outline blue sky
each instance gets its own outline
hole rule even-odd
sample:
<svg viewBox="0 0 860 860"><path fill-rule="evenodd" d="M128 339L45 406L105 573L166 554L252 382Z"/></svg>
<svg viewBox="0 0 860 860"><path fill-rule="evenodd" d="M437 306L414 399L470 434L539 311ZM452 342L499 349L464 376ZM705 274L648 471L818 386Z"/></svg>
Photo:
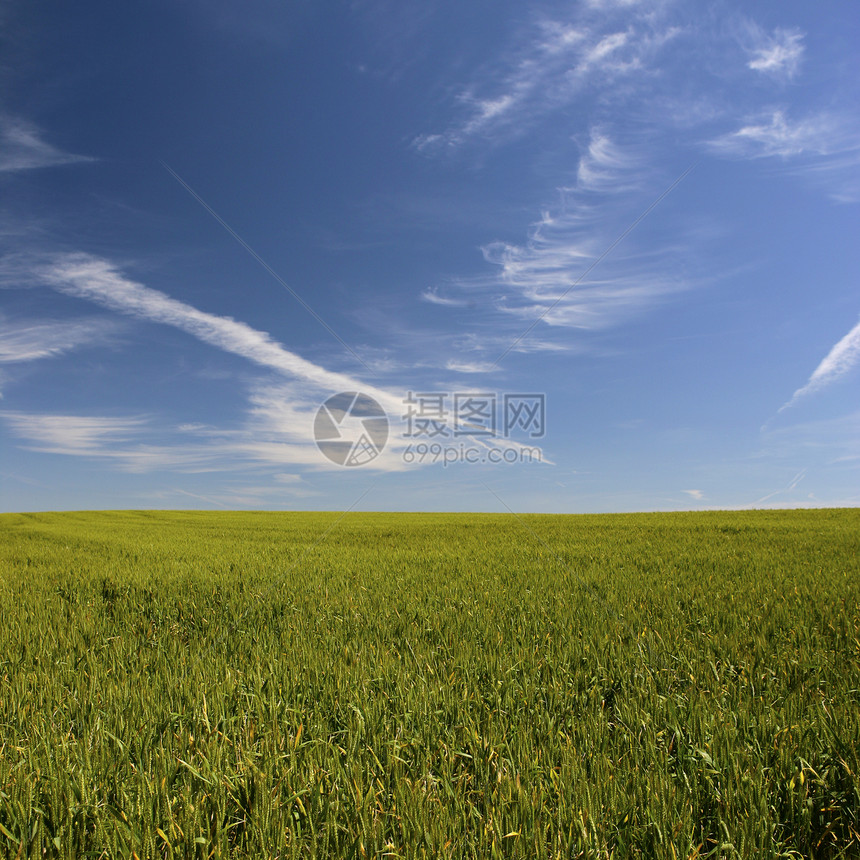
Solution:
<svg viewBox="0 0 860 860"><path fill-rule="evenodd" d="M330 4L180 0L135 4L5 0L0 6L4 45L0 84L0 509L180 508L591 511L850 505L860 504L860 220L860 16L853 2L688 3L653 0L554 2L363 0ZM314 440L315 417L324 400L357 390L380 403L391 425L385 448L364 465L345 467L327 460ZM505 395L543 395L545 423L502 431ZM408 393L442 405L433 435L408 435ZM495 436L477 419L456 425L458 403L482 404L497 416ZM347 412L338 431L349 446L362 435L363 417ZM459 452L466 446L479 462L429 462Z"/></svg>

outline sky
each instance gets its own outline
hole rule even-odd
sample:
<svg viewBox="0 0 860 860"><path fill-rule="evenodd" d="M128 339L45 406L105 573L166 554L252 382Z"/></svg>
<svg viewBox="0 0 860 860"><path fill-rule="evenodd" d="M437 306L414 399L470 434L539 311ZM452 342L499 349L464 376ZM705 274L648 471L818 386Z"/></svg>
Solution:
<svg viewBox="0 0 860 860"><path fill-rule="evenodd" d="M139 508L583 512L851 506L860 505L860 13L855 2L769 2L422 0L89 2L0 0L0 511Z"/></svg>

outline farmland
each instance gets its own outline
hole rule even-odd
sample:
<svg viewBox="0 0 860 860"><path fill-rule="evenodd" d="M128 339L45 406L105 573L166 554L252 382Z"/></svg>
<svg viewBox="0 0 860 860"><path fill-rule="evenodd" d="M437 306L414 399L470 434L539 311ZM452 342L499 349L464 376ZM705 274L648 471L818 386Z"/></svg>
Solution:
<svg viewBox="0 0 860 860"><path fill-rule="evenodd" d="M588 516L287 513L128 512L1 515L0 528L0 857L511 857L858 857L860 845L860 510L821 510Z"/></svg>

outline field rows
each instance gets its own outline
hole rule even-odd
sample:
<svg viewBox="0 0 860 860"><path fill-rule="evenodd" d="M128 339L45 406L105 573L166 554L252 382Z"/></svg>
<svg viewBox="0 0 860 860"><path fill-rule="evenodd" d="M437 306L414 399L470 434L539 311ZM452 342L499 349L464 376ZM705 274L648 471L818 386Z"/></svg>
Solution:
<svg viewBox="0 0 860 860"><path fill-rule="evenodd" d="M860 849L860 510L592 516L415 515L122 512L0 515L0 857L615 857L858 857Z"/></svg>

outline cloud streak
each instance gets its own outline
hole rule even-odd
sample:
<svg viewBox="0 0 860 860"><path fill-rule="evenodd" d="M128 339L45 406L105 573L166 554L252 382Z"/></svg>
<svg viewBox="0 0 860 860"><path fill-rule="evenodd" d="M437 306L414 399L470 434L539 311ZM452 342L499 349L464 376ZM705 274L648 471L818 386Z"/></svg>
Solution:
<svg viewBox="0 0 860 860"><path fill-rule="evenodd" d="M860 364L860 321L842 339L837 342L811 375L806 384L795 392L791 399L780 408L779 413L794 405L802 398L815 393L832 384L849 373Z"/></svg>
<svg viewBox="0 0 860 860"><path fill-rule="evenodd" d="M426 302L441 306L463 308L468 306L469 302L465 299L458 299L439 295L437 288L431 287L421 293L421 299Z"/></svg>
<svg viewBox="0 0 860 860"><path fill-rule="evenodd" d="M752 121L735 131L709 141L708 146L714 153L747 157L776 157L787 158L804 154L828 155L860 149L856 137L846 126L842 119L831 114L823 113L797 121L788 120L783 109L777 109Z"/></svg>
<svg viewBox="0 0 860 860"><path fill-rule="evenodd" d="M32 321L12 323L0 318L0 363L17 363L58 356L71 350L96 343L103 343L105 338L116 330L117 326L106 320L79 320L64 322L36 322Z"/></svg>
<svg viewBox="0 0 860 860"><path fill-rule="evenodd" d="M466 292L492 291L494 310L524 320L539 320L550 326L594 330L605 329L682 287L676 279L667 275L658 258L673 249L667 248L660 254L641 254L603 262L606 251L614 245L602 237L613 234L605 212L599 220L595 209L581 191L609 193L617 187L615 178L623 171L627 173L619 183L633 189L639 178L629 170L637 161L617 147L602 133L594 133L588 152L581 158L577 188L561 189L561 205L551 210L545 210L540 220L532 225L524 244L497 241L486 244L481 249L484 259L497 269L497 274L461 281L459 285ZM606 268L596 275L590 271L599 262Z"/></svg>
<svg viewBox="0 0 860 860"><path fill-rule="evenodd" d="M26 120L0 115L0 172L13 172L96 161L91 157L67 153L45 142L36 126Z"/></svg>
<svg viewBox="0 0 860 860"><path fill-rule="evenodd" d="M274 384L267 382L256 385L250 395L250 407L238 429L226 429L205 425L182 425L174 430L182 441L163 443L166 429L157 426L152 416L121 417L98 415L83 416L0 410L0 416L14 435L24 440L22 448L33 452L106 461L120 471L137 474L164 471L192 474L219 472L245 472L249 470L296 467L319 471L338 471L342 468L332 463L321 454L313 440L314 417L318 406L297 383ZM431 464L432 460L405 459L401 454L416 440L398 435L397 424L393 423L389 441L379 456L364 467L363 471L401 472ZM525 446L513 439L476 437L471 442L486 451L522 450ZM299 476L282 476L286 483L295 483ZM543 458L542 463L551 464L550 460Z"/></svg>
<svg viewBox="0 0 860 860"><path fill-rule="evenodd" d="M577 186L581 191L625 193L633 189L637 183L631 179L631 171L641 167L640 159L616 145L604 131L594 128L591 132L591 137L588 149L580 159L577 171Z"/></svg>
<svg viewBox="0 0 860 860"><path fill-rule="evenodd" d="M11 411L0 413L14 434L26 440L25 448L42 453L105 459L127 472L144 472L169 469L188 473L290 465L330 470L339 468L323 458L313 440L314 415L322 399L340 391L361 391L375 398L392 418L401 418L404 398L341 373L329 371L299 357L273 340L269 335L231 318L213 315L124 277L110 261L84 254L63 255L38 268L34 276L64 294L92 302L132 317L175 327L216 348L235 354L288 378L284 382L262 381L250 392L250 406L240 427L228 429L185 423L159 429L150 417L77 416L62 414L40 414ZM47 324L32 327L6 349L10 361L48 356L78 343L86 332L86 326L53 327ZM399 436L395 426L386 448L368 469L402 472L411 466L399 455L411 440ZM486 449L520 449L522 445L505 437L475 440ZM181 442L163 444L165 432L178 433ZM476 365L457 369L467 373L483 370Z"/></svg>
<svg viewBox="0 0 860 860"><path fill-rule="evenodd" d="M312 440L314 404L296 400L302 394L291 387L274 387L264 399L259 390L252 398L252 408L243 425L235 430L208 429L200 432L181 431L183 442L161 443L165 432L156 425L153 416L120 417L99 415L84 416L6 411L0 413L13 434L25 440L23 449L40 453L109 461L119 471L131 473L166 471L194 474L289 466L336 468L322 457Z"/></svg>
<svg viewBox="0 0 860 860"><path fill-rule="evenodd" d="M583 92L589 84L605 85L624 75L642 71L661 47L681 31L676 27L657 33L652 24L638 27L633 23L624 30L603 33L589 23L542 20L533 28L531 38L510 52L517 59L507 64L507 69L474 82L459 93L458 101L465 109L465 117L442 132L420 135L412 141L418 151L428 153L442 149L457 148L471 139L492 135L518 134L534 120L568 105Z"/></svg>
<svg viewBox="0 0 860 860"><path fill-rule="evenodd" d="M0 413L17 435L27 438L31 443L30 450L46 453L60 453L74 455L94 455L105 456L106 446L127 442L136 436L147 422L147 418L140 416L130 417L80 416L59 414L47 415L31 414L18 411L5 411Z"/></svg>
<svg viewBox="0 0 860 860"><path fill-rule="evenodd" d="M782 108L767 112L749 120L737 130L707 141L706 146L712 153L726 157L751 159L778 158L790 165L791 171L820 187L836 202L856 202L860 197L860 127L853 117L831 112L822 112L795 120L789 118Z"/></svg>
<svg viewBox="0 0 860 860"><path fill-rule="evenodd" d="M318 391L332 393L340 391L361 390L376 398L385 409L400 409L401 401L388 392L363 383L347 375L327 370L287 350L268 335L232 318L214 315L172 298L164 293L127 279L109 261L86 254L70 254L59 258L39 271L42 280L62 293L93 302L118 312L142 319L175 327L212 346L306 383Z"/></svg>
<svg viewBox="0 0 860 860"><path fill-rule="evenodd" d="M751 58L747 65L750 69L764 73L774 77L791 79L796 75L804 52L803 35L800 31L777 28L772 35L765 34L756 27L754 31L755 42L759 43L750 49Z"/></svg>

